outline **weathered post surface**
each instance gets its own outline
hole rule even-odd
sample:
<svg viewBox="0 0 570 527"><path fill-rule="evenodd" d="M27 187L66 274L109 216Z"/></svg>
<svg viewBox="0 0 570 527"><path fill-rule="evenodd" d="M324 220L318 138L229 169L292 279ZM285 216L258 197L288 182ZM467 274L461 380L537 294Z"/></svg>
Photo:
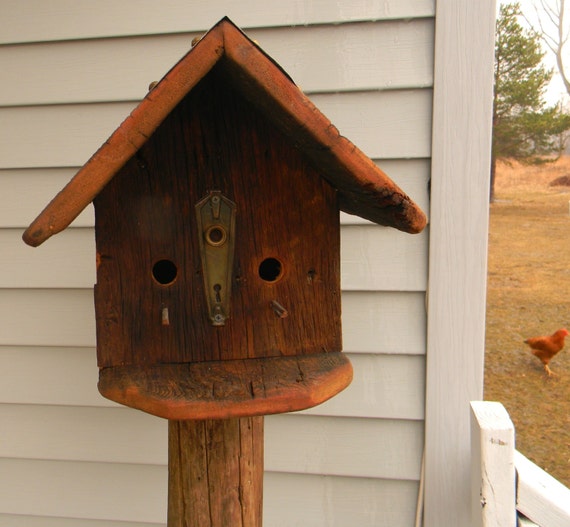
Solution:
<svg viewBox="0 0 570 527"><path fill-rule="evenodd" d="M168 527L262 527L263 445L263 416L232 419L169 421L169 442Z"/></svg>

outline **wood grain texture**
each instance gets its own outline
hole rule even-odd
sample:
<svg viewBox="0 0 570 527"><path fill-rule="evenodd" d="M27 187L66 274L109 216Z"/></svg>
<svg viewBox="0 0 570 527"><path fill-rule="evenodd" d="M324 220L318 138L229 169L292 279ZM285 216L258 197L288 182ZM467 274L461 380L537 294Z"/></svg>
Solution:
<svg viewBox="0 0 570 527"><path fill-rule="evenodd" d="M176 364L160 364L137 366L117 366L101 369L98 387L102 395L116 402L168 419L222 419L298 411L317 405L335 395L349 384L352 379L352 367L344 354L337 352L307 356L283 357Z"/></svg>
<svg viewBox="0 0 570 527"><path fill-rule="evenodd" d="M169 444L168 527L261 527L262 520L263 468L263 417L249 417L251 418L196 421L169 421Z"/></svg>
<svg viewBox="0 0 570 527"><path fill-rule="evenodd" d="M435 61L433 143L429 263L429 291L427 344L425 502L424 527L439 527L445 525L468 525L470 521L470 442L469 401L481 399L483 383L489 172L490 160L495 2L491 0L472 2L467 0L437 2ZM453 83L449 81L449 71L454 71Z"/></svg>
<svg viewBox="0 0 570 527"><path fill-rule="evenodd" d="M340 326L340 245L337 194L296 148L258 112L225 82L224 71L215 69L191 92L140 150L109 183L95 200L98 265L95 296L99 366L103 367L134 364L177 363L282 356L339 351L341 347ZM231 279L231 315L224 326L211 326L207 305L194 206L214 188L236 204L235 251ZM170 284L159 284L153 277L153 264L165 258L177 267L177 278ZM259 267L269 258L278 260L281 272L273 279L264 279ZM286 308L288 316L279 318L271 307L274 300ZM169 326L162 324L160 313L165 306L170 312Z"/></svg>

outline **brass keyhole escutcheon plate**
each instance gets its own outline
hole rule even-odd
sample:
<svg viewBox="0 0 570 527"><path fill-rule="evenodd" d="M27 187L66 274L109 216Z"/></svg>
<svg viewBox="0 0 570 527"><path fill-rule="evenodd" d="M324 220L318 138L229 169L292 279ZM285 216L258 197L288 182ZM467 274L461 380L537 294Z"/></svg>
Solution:
<svg viewBox="0 0 570 527"><path fill-rule="evenodd" d="M208 311L208 316L213 326L223 326L229 316L230 310L231 282L235 245L235 223L236 205L219 191L212 191L195 205L196 210L202 266Z"/></svg>

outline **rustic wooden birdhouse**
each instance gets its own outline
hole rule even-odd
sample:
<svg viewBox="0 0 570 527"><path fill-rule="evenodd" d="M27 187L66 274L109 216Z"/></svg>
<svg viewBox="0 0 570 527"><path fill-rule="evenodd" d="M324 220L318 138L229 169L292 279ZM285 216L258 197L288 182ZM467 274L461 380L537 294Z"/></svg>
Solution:
<svg viewBox="0 0 570 527"><path fill-rule="evenodd" d="M109 399L170 419L212 419L258 415L299 410L321 403L347 386L353 376L350 364L341 352L340 263L339 210L412 233L423 229L426 217L398 187L324 117L278 65L226 18L213 27L164 77L24 233L24 240L34 247L68 226L90 202L94 202L97 269L95 299L100 393Z"/></svg>
<svg viewBox="0 0 570 527"><path fill-rule="evenodd" d="M342 352L340 288L340 210L411 233L421 231L426 217L397 186L323 116L278 65L226 18L209 31L163 78L23 234L26 242L34 247L67 227L88 204L94 202L97 269L95 300L100 393L111 400L169 419L169 527L192 525L260 527L261 523L261 490L263 478L263 415L304 409L325 401L349 385L353 368Z"/></svg>

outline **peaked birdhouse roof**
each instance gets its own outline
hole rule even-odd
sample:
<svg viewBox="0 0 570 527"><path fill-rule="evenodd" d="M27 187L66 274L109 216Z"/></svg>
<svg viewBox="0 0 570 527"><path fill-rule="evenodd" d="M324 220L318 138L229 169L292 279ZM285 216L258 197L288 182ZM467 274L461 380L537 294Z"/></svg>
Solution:
<svg viewBox="0 0 570 527"><path fill-rule="evenodd" d="M279 66L227 18L224 18L200 39L197 43L161 80L55 198L48 205L24 233L24 241L33 246L39 245L51 236L65 229L95 197L147 140L176 106L217 63L224 68L234 87L285 134L298 149L302 151L328 182L338 191L340 210L410 233L420 232L426 224L426 216L405 193L365 155L340 133L302 92Z"/></svg>

